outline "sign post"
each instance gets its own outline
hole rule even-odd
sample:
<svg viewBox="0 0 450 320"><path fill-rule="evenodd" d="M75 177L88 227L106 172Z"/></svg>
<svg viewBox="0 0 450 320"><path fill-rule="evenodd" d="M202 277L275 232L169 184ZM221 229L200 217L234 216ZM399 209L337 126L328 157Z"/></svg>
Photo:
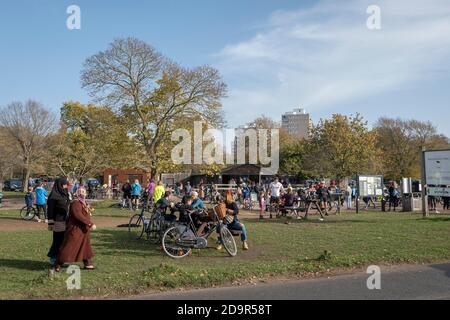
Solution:
<svg viewBox="0 0 450 320"><path fill-rule="evenodd" d="M380 175L357 175L357 186L356 209L359 214L359 203L360 197L375 197L382 196L384 187L383 183L384 177Z"/></svg>
<svg viewBox="0 0 450 320"><path fill-rule="evenodd" d="M426 148L422 148L422 205L423 217L429 217L428 197L431 196L435 197L446 196L450 193L449 185L450 187L450 150L433 150L427 151Z"/></svg>
<svg viewBox="0 0 450 320"><path fill-rule="evenodd" d="M428 199L426 189L426 164L425 157L426 149L424 146L422 149L422 177L421 181L422 187L422 209L423 217L426 218L429 216Z"/></svg>

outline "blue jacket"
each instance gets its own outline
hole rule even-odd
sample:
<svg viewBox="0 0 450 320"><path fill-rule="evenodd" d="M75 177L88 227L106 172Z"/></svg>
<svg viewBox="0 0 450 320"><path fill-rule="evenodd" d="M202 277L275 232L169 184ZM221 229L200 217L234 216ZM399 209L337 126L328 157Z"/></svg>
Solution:
<svg viewBox="0 0 450 320"><path fill-rule="evenodd" d="M192 207L195 209L205 209L205 206L203 202L200 198L195 199L192 203Z"/></svg>
<svg viewBox="0 0 450 320"><path fill-rule="evenodd" d="M140 196L141 194L142 188L140 184L134 184L131 186L132 190L132 195L135 196Z"/></svg>
<svg viewBox="0 0 450 320"><path fill-rule="evenodd" d="M46 198L48 195L47 191L42 187L39 187L35 189L36 199L36 204L39 205L45 205L47 201L46 202Z"/></svg>
<svg viewBox="0 0 450 320"><path fill-rule="evenodd" d="M25 203L27 207L32 207L33 205L33 194L32 192L28 192L25 196Z"/></svg>

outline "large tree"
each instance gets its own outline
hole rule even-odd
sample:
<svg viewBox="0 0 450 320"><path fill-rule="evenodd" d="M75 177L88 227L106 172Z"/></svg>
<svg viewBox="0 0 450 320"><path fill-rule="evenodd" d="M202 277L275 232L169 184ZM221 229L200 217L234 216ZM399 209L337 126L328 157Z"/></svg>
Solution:
<svg viewBox="0 0 450 320"><path fill-rule="evenodd" d="M313 128L311 141L306 149L307 157L305 163L311 171L322 177L333 177L340 179L353 176L359 173L378 173L378 151L375 144L376 140L376 136L375 132L370 131L366 122L358 113L354 116L347 116L339 114L334 114L331 119L322 120Z"/></svg>
<svg viewBox="0 0 450 320"><path fill-rule="evenodd" d="M382 152L383 171L388 178L394 180L399 180L403 177L411 177L420 178L421 174L420 165L421 167L421 152L422 148L433 149L447 148L449 144L448 138L437 133L436 127L429 122L425 122L414 120L409 120L385 118L380 118L375 125L375 130L377 133L377 146Z"/></svg>
<svg viewBox="0 0 450 320"><path fill-rule="evenodd" d="M24 103L20 102L13 102L0 110L0 124L7 133L6 137L10 142L15 144L18 159L23 172L23 185L24 191L27 187L32 168L38 164L45 156L49 149L52 141L51 136L54 132L56 127L56 121L53 114L41 104L32 100L30 100Z"/></svg>
<svg viewBox="0 0 450 320"><path fill-rule="evenodd" d="M16 162L15 160L17 155L16 154L15 146L16 146L15 142L10 140L8 132L2 127L0 127L0 142L1 140L0 147L0 191L2 191L3 186L3 182L5 178L8 174L11 174L14 168Z"/></svg>
<svg viewBox="0 0 450 320"><path fill-rule="evenodd" d="M116 39L107 50L100 52L89 58L85 62L81 77L82 85L89 93L99 101L107 105L114 106L123 117L132 134L145 152L153 177L160 168L158 153L160 149L170 138L170 133L182 123L185 117L191 118L197 116L212 125L221 123L221 99L225 96L226 88L218 71L208 66L203 66L191 69L182 67L164 57L152 47L146 43L134 38ZM171 155L168 149L166 160Z"/></svg>
<svg viewBox="0 0 450 320"><path fill-rule="evenodd" d="M62 174L68 177L75 178L82 178L87 176L100 174L102 170L109 167L120 168L124 168L133 160L137 160L131 145L131 140L121 119L113 112L109 108L92 105L84 105L78 102L66 102L61 109L61 127L57 135L53 138L57 140L57 146L54 150L54 155L53 159Z"/></svg>

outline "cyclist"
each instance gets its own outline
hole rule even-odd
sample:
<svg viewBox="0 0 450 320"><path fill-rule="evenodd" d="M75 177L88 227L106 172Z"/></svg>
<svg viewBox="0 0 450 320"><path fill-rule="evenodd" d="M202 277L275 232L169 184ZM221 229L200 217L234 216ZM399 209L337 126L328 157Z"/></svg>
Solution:
<svg viewBox="0 0 450 320"><path fill-rule="evenodd" d="M122 188L123 196L123 202L122 206L123 208L126 207L127 203L129 203L131 199L131 194L132 190L131 185L129 180L128 180L123 184Z"/></svg>
<svg viewBox="0 0 450 320"><path fill-rule="evenodd" d="M40 182L35 190L36 199L37 215L37 221L41 223L41 210L43 214L45 219L45 223L48 223L47 213L47 209L46 207L48 194L46 190L43 187L43 186L42 182Z"/></svg>

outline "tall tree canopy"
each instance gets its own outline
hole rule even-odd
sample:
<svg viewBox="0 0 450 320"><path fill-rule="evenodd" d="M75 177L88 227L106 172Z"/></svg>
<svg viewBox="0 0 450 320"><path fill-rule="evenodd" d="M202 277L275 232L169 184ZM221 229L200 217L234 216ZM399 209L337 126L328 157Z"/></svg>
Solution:
<svg viewBox="0 0 450 320"><path fill-rule="evenodd" d="M398 180L404 177L411 177L420 178L421 174L421 152L423 147L430 149L438 149L450 147L448 138L437 133L436 127L429 122L423 122L415 120L408 120L385 118L380 118L376 124L374 129L377 133L377 147L381 150L383 159L383 166L382 170L389 179Z"/></svg>
<svg viewBox="0 0 450 320"><path fill-rule="evenodd" d="M57 146L54 150L54 155L53 159L62 174L69 177L78 178L100 174L102 170L109 167L120 168L126 167L132 161L139 161L135 158L131 144L131 140L128 136L126 128L121 119L113 112L109 108L92 105L84 105L77 102L66 102L61 109L61 128L59 133L56 137L57 142Z"/></svg>
<svg viewBox="0 0 450 320"><path fill-rule="evenodd" d="M331 119L322 120L313 128L312 137L309 145L306 149L307 158L304 163L313 171L315 171L317 176L328 177L333 177L340 179L353 176L359 173L377 173L380 169L376 167L379 163L377 156L378 154L376 147L376 134L369 130L367 123L359 114L352 116L347 116L339 114L334 114Z"/></svg>
<svg viewBox="0 0 450 320"><path fill-rule="evenodd" d="M211 125L222 123L221 110L221 99L225 96L226 88L218 71L208 66L203 66L191 69L181 67L163 56L147 43L134 38L116 39L105 51L98 53L86 60L81 75L82 86L94 97L101 102L114 107L117 112L121 114L129 129L143 149L149 162L152 175L156 174L159 169L159 163L161 159L158 154L159 148L170 139L170 134L186 118L197 116L206 121Z"/></svg>

